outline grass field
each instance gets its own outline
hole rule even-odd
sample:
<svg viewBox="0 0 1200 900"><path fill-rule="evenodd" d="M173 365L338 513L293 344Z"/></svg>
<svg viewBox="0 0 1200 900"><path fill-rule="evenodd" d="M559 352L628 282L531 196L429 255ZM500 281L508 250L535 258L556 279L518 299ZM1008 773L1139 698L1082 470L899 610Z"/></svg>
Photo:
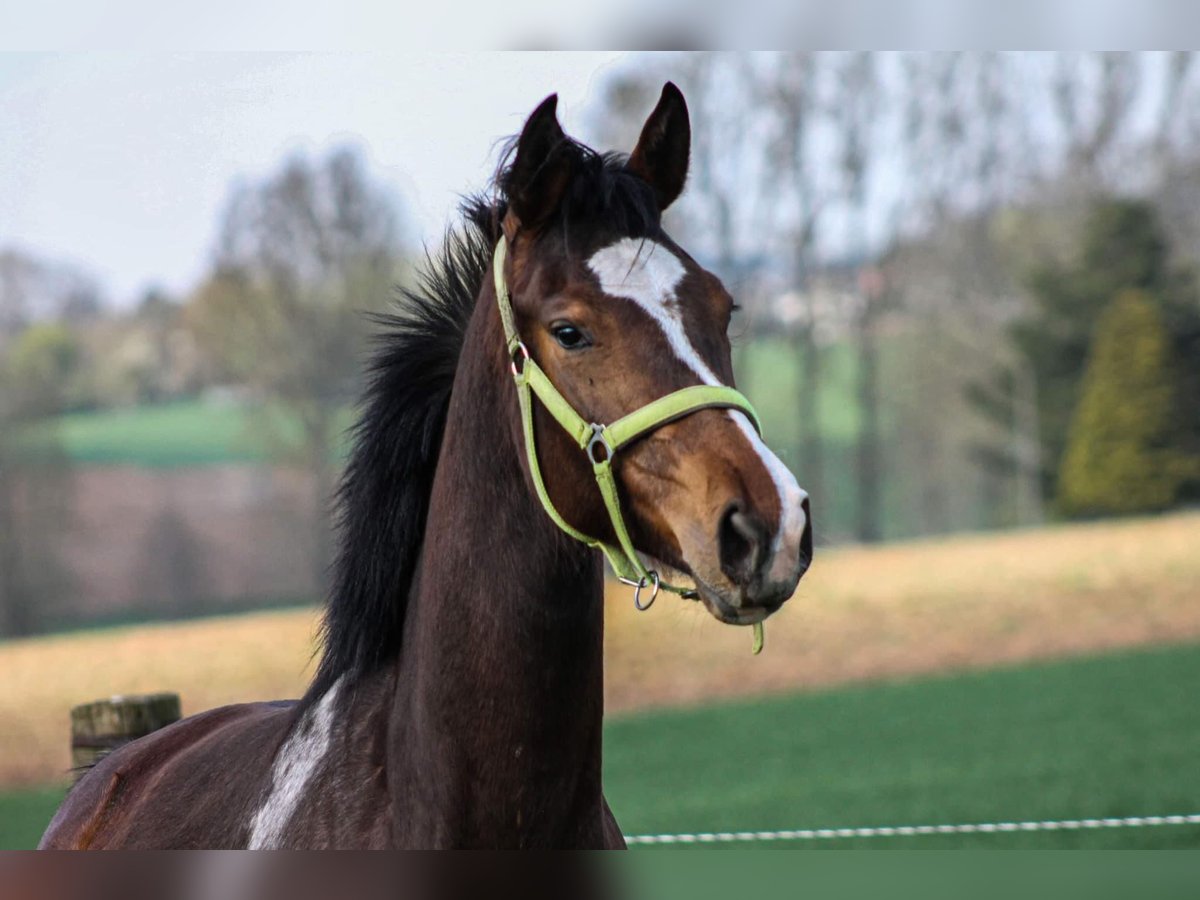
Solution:
<svg viewBox="0 0 1200 900"><path fill-rule="evenodd" d="M1076 818L1200 812L1200 714L1195 703L1200 682L1200 645L1132 652L898 684L866 686L689 711L641 715L611 723L606 743L606 782L609 798L627 833L740 830ZM1200 847L1200 825L1160 829L845 840L830 842L836 846L983 847Z"/></svg>
<svg viewBox="0 0 1200 900"><path fill-rule="evenodd" d="M852 687L685 711L655 712L615 718L606 730L606 794L627 833L643 833L1120 816L1200 812L1200 720L1194 698L1200 679L1200 645L1153 649L901 683ZM1156 829L838 840L818 846L1094 848L1200 847L1200 826L1170 826ZM59 791L42 789L0 794L0 848L29 847L35 842L59 798Z"/></svg>
<svg viewBox="0 0 1200 900"><path fill-rule="evenodd" d="M185 402L175 404L67 415L58 420L59 435L66 453L74 461L87 464L109 464L118 463L160 468L235 462L256 462L266 458L266 447L250 435L245 408L237 405Z"/></svg>
<svg viewBox="0 0 1200 900"><path fill-rule="evenodd" d="M273 458L272 448L261 425L263 417L272 418L271 441L298 441L298 430L282 412L239 404L187 401L160 405L70 414L56 420L57 435L68 458L77 463L95 465L123 464L155 468L173 468L216 464L268 462ZM348 408L341 416L340 429L352 424L352 413ZM343 453L344 446L334 450Z"/></svg>
<svg viewBox="0 0 1200 900"><path fill-rule="evenodd" d="M0 850L18 850L35 848L40 837L63 796L63 788L56 786L17 789L0 792Z"/></svg>

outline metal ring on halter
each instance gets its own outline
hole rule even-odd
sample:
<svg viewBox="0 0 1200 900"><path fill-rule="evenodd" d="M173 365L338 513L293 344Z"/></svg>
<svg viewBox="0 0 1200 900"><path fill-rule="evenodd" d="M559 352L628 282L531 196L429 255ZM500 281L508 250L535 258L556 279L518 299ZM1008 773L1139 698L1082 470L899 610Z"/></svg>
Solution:
<svg viewBox="0 0 1200 900"><path fill-rule="evenodd" d="M700 595L698 590L689 588L687 589L674 589L682 599L692 600L699 599ZM626 578L618 574L617 579L619 583L632 587L637 588L641 582Z"/></svg>
<svg viewBox="0 0 1200 900"><path fill-rule="evenodd" d="M523 372L525 363L531 358L527 348L523 342L518 341L511 352L510 363L510 369L514 377L519 377ZM518 370L517 362L519 358L521 362L521 366Z"/></svg>
<svg viewBox="0 0 1200 900"><path fill-rule="evenodd" d="M612 459L614 451L604 432L604 426L595 423L591 423L592 434L586 446L586 452L590 461L595 465ZM601 458L597 458L595 449L599 446L603 448L605 455Z"/></svg>
<svg viewBox="0 0 1200 900"><path fill-rule="evenodd" d="M659 593L660 587L660 577L656 571L651 570L635 584L634 599L635 608L639 611L646 611L652 606ZM643 605L640 600L640 595L643 588L647 586L647 582L653 585L653 591L648 601Z"/></svg>

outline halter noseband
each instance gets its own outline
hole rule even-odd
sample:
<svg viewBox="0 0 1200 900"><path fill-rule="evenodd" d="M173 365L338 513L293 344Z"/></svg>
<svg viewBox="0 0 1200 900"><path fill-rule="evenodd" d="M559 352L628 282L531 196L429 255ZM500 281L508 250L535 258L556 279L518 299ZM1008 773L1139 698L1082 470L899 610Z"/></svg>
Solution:
<svg viewBox="0 0 1200 900"><path fill-rule="evenodd" d="M662 396L606 425L588 422L575 411L529 354L516 329L513 309L505 275L506 239L502 236L496 246L493 263L496 296L520 406L528 465L539 501L552 521L569 536L603 552L620 581L635 588L634 601L639 610L649 609L661 588L691 598L698 596L694 590L663 583L655 570L646 568L635 550L623 518L619 494L611 465L616 454L634 441L659 428L702 409L719 408L733 409L745 413L761 435L761 426L758 415L746 397L732 387L701 385L687 387ZM565 521L551 502L542 477L535 442L532 398L533 394L588 457L619 545L615 546L582 533ZM641 592L650 587L651 597L642 603ZM761 648L761 629L756 627L756 646Z"/></svg>

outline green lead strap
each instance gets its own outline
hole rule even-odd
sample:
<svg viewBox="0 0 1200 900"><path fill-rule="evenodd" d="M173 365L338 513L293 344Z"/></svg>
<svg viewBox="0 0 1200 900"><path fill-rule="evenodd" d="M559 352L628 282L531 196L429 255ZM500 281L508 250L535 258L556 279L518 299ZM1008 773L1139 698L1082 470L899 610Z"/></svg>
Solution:
<svg viewBox="0 0 1200 900"><path fill-rule="evenodd" d="M639 610L649 608L661 588L688 597L696 596L695 590L662 583L657 572L646 568L633 545L621 509L620 494L612 466L616 453L651 431L705 408L729 408L745 413L761 435L761 423L752 405L738 390L722 385L698 385L680 389L657 399L607 425L590 423L581 417L530 356L519 335L504 273L507 240L502 237L497 243L493 263L496 297L519 401L528 466L539 501L552 521L569 536L603 553L619 578L635 588L634 601ZM554 507L545 485L537 453L532 400L533 395L592 461L593 473L617 540L616 546L584 534L569 524ZM754 625L753 653L758 654L763 647L763 627L761 622ZM640 593L649 587L653 593L643 606Z"/></svg>

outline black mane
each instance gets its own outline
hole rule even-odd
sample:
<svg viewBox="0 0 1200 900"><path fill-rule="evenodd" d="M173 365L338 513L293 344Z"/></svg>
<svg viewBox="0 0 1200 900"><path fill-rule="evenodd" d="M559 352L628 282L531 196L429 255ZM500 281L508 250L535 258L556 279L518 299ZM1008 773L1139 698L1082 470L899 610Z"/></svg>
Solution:
<svg viewBox="0 0 1200 900"><path fill-rule="evenodd" d="M353 435L352 449L337 496L339 548L333 567L331 591L321 629L323 655L306 700L318 699L344 674L354 680L380 667L399 653L408 598L418 561L454 378L469 321L489 270L511 186L512 165L505 162L495 180L496 198L470 197L462 207L462 225L449 233L439 252L428 254L415 287L400 290L396 312L375 317L380 329ZM625 156L601 154L570 140L575 174L554 222L547 224L546 233L566 233L571 223L593 222L631 236L645 236L657 229L660 216L651 187L625 169Z"/></svg>

